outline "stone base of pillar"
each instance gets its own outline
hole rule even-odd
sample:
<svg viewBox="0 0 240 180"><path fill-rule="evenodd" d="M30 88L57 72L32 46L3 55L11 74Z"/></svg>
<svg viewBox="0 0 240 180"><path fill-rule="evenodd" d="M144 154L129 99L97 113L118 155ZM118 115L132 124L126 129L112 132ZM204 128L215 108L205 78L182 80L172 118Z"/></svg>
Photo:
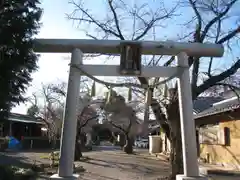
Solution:
<svg viewBox="0 0 240 180"><path fill-rule="evenodd" d="M77 174L73 174L72 176L68 177L61 177L57 174L52 175L49 179L52 180L75 180L79 179L79 175Z"/></svg>
<svg viewBox="0 0 240 180"><path fill-rule="evenodd" d="M176 180L208 180L208 178L203 176L189 177L182 175L177 175L176 178Z"/></svg>

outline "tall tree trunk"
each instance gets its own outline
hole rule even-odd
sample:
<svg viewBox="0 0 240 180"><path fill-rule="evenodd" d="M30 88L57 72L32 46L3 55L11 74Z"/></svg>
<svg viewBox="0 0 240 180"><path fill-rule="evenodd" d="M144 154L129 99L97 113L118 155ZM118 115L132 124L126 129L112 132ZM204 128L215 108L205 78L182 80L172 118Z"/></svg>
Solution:
<svg viewBox="0 0 240 180"><path fill-rule="evenodd" d="M114 132L111 132L111 140L114 145L115 145L119 144L117 142L117 137Z"/></svg>
<svg viewBox="0 0 240 180"><path fill-rule="evenodd" d="M197 153L199 159L200 156L200 148L199 135L199 129L196 129L196 135L197 149Z"/></svg>
<svg viewBox="0 0 240 180"><path fill-rule="evenodd" d="M126 139L125 135L121 133L120 135L119 133L120 138L118 144L119 142L120 147L123 148L125 144L126 140Z"/></svg>
<svg viewBox="0 0 240 180"><path fill-rule="evenodd" d="M80 128L77 128L77 132L76 137L75 146L74 161L79 161L82 156L83 156L82 153L81 144L82 146L81 136L81 132Z"/></svg>
<svg viewBox="0 0 240 180"><path fill-rule="evenodd" d="M169 179L174 180L175 180L177 174L183 174L183 166L182 149L181 131L180 122L180 121L181 120L177 119L171 122L172 125L171 136L170 140L171 146L170 160L171 164L171 174Z"/></svg>
<svg viewBox="0 0 240 180"><path fill-rule="evenodd" d="M133 139L131 137L130 138L128 134L125 134L125 144L123 148L123 151L128 154L132 154L133 152Z"/></svg>
<svg viewBox="0 0 240 180"><path fill-rule="evenodd" d="M51 141L50 142L52 151L55 151L56 149L56 137L53 137Z"/></svg>
<svg viewBox="0 0 240 180"><path fill-rule="evenodd" d="M74 161L79 161L80 159L83 155L82 156L81 144L78 139L77 141L76 139L75 148Z"/></svg>

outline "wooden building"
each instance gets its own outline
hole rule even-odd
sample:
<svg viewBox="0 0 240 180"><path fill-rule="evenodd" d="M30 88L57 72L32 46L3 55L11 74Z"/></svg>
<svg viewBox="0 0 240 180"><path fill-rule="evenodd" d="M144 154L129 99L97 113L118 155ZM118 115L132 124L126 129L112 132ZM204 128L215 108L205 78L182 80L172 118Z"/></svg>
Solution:
<svg viewBox="0 0 240 180"><path fill-rule="evenodd" d="M0 121L0 137L11 136L12 136L20 140L22 136L23 137L41 137L42 135L42 127L44 127L44 122L39 118L37 118L26 115L14 113L10 113L10 114L7 120L3 121Z"/></svg>

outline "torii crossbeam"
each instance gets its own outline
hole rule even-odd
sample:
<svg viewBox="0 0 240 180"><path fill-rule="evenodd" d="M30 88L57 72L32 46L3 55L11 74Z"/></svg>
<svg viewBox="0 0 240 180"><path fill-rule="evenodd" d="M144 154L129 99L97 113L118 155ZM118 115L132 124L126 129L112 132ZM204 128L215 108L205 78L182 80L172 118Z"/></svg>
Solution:
<svg viewBox="0 0 240 180"><path fill-rule="evenodd" d="M178 62L178 66L174 67L163 67L159 66L155 67L147 67L141 66L141 70L138 74L130 73L123 76L161 77L167 77L176 76L178 79L179 104L181 127L183 153L184 173L183 175L177 175L177 180L206 180L206 178L199 176L199 170L197 158L197 150L195 128L195 123L193 119L193 108L190 81L188 60L188 56L203 57L222 57L224 52L223 46L219 44L186 43L168 41L164 42L158 41L131 41L109 40L97 40L75 39L35 39L34 51L40 53L72 53L71 60L71 64L70 68L67 93L61 139L60 156L59 167L58 174L52 176L51 179L77 179L78 176L73 174L73 168L76 132L78 99L80 87L80 80L81 72L75 67L77 67L94 76L119 76L123 75L120 71L119 73L119 66L113 65L86 65L82 64L83 57L84 53L118 54L122 54L121 49L122 44L134 44L141 48L141 55L166 55L177 56Z"/></svg>

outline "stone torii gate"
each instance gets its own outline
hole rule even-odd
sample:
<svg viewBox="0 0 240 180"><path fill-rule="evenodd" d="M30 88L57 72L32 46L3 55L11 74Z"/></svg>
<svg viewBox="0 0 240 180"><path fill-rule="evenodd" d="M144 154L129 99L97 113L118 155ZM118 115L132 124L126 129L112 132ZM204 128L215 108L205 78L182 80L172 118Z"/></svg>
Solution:
<svg viewBox="0 0 240 180"><path fill-rule="evenodd" d="M83 70L93 76L131 76L154 77L178 77L178 82L179 104L181 127L182 143L183 154L184 175L177 175L177 180L203 180L207 179L199 176L199 170L197 158L196 138L195 129L195 123L193 119L193 108L190 81L188 60L188 56L207 57L223 57L224 49L222 45L212 44L188 43L152 41L131 41L109 40L96 40L74 39L35 39L35 52L42 53L71 53L71 64L70 68L67 93L64 116L62 131L60 153L60 157L58 174L53 175L50 179L75 179L79 176L73 173L74 151L75 145L77 117L77 106L83 106L82 104L78 104L78 99L80 87L80 81L81 73L78 68ZM86 65L82 64L83 57L84 53L121 54L121 61L120 66L116 65ZM159 66L149 67L145 67L141 65L141 55L173 55L177 56L178 63L176 67L163 67Z"/></svg>

